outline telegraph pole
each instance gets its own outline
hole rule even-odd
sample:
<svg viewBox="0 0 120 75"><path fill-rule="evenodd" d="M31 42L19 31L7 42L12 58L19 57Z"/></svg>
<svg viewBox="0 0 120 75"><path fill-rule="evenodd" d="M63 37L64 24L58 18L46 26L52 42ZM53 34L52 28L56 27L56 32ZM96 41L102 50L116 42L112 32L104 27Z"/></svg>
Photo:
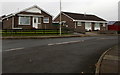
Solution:
<svg viewBox="0 0 120 75"><path fill-rule="evenodd" d="M118 3L118 21L120 21L120 0Z"/></svg>
<svg viewBox="0 0 120 75"><path fill-rule="evenodd" d="M62 22L61 17L61 12L62 14L61 9L61 0L60 1L60 28L59 26L60 35L61 37L61 25L62 23L61 20Z"/></svg>

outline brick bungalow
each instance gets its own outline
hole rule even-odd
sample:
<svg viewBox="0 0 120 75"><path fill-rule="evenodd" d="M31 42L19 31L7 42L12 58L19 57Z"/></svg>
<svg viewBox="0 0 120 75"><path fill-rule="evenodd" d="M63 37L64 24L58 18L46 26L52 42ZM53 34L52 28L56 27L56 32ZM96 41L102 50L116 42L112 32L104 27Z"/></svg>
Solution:
<svg viewBox="0 0 120 75"><path fill-rule="evenodd" d="M35 5L31 7L26 9L13 14L8 15L3 18L2 19L2 29L54 29L54 26L52 26L52 16L50 14L39 7Z"/></svg>
<svg viewBox="0 0 120 75"><path fill-rule="evenodd" d="M101 18L94 15L84 14L75 13L67 12L61 12L61 16L62 24L63 22L62 28L67 28L73 30L77 32L81 32L84 33L86 31L95 31L102 30L100 31L105 30L107 29L106 23L107 25L107 21ZM58 14L57 17L54 18L54 22L58 23L57 22L59 23L60 19L60 14Z"/></svg>

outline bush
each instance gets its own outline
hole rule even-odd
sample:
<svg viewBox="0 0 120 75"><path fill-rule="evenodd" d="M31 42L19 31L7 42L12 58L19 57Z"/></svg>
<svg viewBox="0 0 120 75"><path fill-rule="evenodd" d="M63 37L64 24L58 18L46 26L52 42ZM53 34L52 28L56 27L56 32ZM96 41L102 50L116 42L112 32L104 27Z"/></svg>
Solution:
<svg viewBox="0 0 120 75"><path fill-rule="evenodd" d="M44 35L59 35L59 30L51 30L49 29L45 30L41 29L43 30L38 29L34 29L30 30L31 29L27 30L29 29L24 30L26 29L22 30L20 29L14 30L10 29L12 30L2 30L2 35L5 36L31 36ZM67 33L62 31L62 34L67 34Z"/></svg>

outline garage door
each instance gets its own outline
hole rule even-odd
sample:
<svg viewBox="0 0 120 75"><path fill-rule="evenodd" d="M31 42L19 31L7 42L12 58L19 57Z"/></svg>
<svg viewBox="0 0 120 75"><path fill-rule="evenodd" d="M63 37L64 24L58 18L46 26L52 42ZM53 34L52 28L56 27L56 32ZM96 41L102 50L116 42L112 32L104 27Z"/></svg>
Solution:
<svg viewBox="0 0 120 75"><path fill-rule="evenodd" d="M87 22L85 24L85 29L88 31L92 30L92 28L91 23Z"/></svg>
<svg viewBox="0 0 120 75"><path fill-rule="evenodd" d="M99 23L95 23L94 28L94 30L100 30L100 24Z"/></svg>

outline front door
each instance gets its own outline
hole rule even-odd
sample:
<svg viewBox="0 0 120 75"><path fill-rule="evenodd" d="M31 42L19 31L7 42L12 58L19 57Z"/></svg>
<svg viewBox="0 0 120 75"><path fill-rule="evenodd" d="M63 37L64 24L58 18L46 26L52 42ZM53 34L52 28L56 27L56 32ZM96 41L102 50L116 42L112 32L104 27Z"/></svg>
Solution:
<svg viewBox="0 0 120 75"><path fill-rule="evenodd" d="M38 28L38 17L33 17L33 28L39 29Z"/></svg>

